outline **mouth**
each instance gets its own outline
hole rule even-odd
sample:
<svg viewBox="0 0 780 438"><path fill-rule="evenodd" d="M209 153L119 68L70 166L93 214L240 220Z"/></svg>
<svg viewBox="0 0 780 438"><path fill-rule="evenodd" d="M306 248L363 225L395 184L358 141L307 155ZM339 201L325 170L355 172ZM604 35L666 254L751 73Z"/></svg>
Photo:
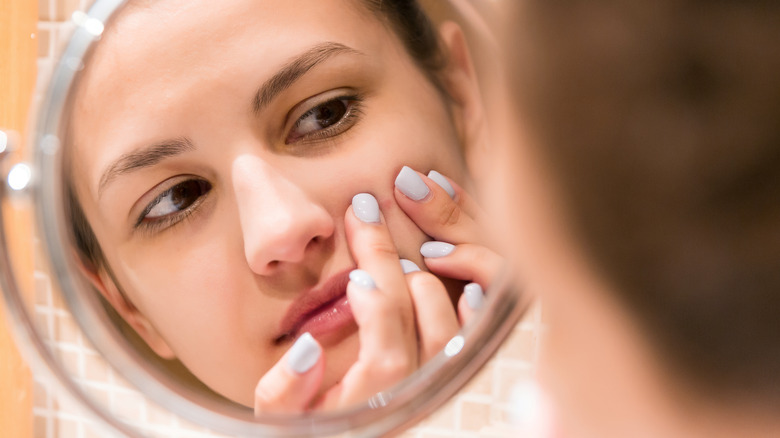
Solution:
<svg viewBox="0 0 780 438"><path fill-rule="evenodd" d="M280 326L279 335L273 340L277 346L293 340L303 333L308 332L320 342L325 343L336 341L357 328L346 295L346 290L349 279L350 268L330 277L324 284L317 288L306 291L298 298L292 304L282 320Z"/></svg>

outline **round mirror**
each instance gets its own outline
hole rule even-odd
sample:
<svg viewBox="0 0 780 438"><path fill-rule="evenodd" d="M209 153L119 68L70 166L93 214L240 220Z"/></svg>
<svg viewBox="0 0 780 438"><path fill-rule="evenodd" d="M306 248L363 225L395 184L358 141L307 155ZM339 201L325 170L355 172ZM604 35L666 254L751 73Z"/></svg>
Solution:
<svg viewBox="0 0 780 438"><path fill-rule="evenodd" d="M279 436L334 435L349 431L371 437L397 431L427 415L465 384L495 351L528 306L528 299L513 287L483 225L477 191L479 177L468 166L485 153L489 124L483 101L495 74L490 38L477 7L465 2L401 2L329 0L321 2L234 0L224 2L98 0L88 13L74 13L75 30L54 74L38 119L32 164L21 183L18 166L9 172L4 195L33 198L41 243L39 263L50 268L54 282L50 292L73 317L79 331L116 374L164 410L193 425L230 436ZM124 422L46 341L46 331L20 294L8 243L3 241L4 291L23 345L78 401L120 433L130 436L152 433Z"/></svg>

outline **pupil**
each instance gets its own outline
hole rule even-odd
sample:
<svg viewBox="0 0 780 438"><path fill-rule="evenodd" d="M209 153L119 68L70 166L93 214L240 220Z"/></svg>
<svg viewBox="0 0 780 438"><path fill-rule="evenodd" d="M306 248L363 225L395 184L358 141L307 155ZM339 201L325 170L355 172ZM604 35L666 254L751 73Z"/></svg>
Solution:
<svg viewBox="0 0 780 438"><path fill-rule="evenodd" d="M317 123L324 128L332 125L338 122L343 117L347 110L346 106L341 100L334 100L321 105L316 112Z"/></svg>
<svg viewBox="0 0 780 438"><path fill-rule="evenodd" d="M171 195L171 201L177 208L181 210L185 209L191 205L201 196L207 191L206 183L204 181L190 180L182 183L173 188Z"/></svg>

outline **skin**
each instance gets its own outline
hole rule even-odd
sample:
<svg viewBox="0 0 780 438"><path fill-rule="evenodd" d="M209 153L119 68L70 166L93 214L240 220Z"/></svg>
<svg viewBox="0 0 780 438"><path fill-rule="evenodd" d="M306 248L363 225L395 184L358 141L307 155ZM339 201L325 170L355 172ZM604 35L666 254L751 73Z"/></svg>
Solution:
<svg viewBox="0 0 780 438"><path fill-rule="evenodd" d="M370 271L382 293L363 300L350 295L356 324L318 339L324 354L307 380L307 391L288 410L306 410L321 393L320 406L337 406L357 401L411 373L425 358L433 354L460 326L443 284L428 272L402 276L397 257L408 258L425 267L418 248L429 236L460 244L477 242L479 231L468 213L472 202L458 184L454 201L423 175L434 195L415 203L393 188L392 181L404 164L420 171L437 170L455 181L468 182L461 150L479 137L482 116L473 73L460 30L453 26L443 28L443 39L455 55L441 77L453 100L445 99L406 53L394 34L371 14L346 1L226 1L216 8L206 1L169 1L129 9L108 28L85 70L76 97L72 124L74 184L83 209L111 268L86 266L85 270L99 291L160 357L179 359L197 378L228 399L264 411L269 401L291 399L302 379L279 364L294 339L278 340L280 320L296 298L338 273L357 267ZM187 216L155 228L136 227L144 208L169 187L193 177L207 182L211 187ZM353 124L326 138L300 140L294 124L307 110L330 98L359 95L359 110ZM343 48L312 68L254 112L253 99L258 88L296 57L327 42ZM151 166L120 172L101 187L104 173L121 157L158 143L187 137L192 146ZM430 263L427 269L460 272L461 279L488 278L494 268L484 263L473 266L475 250L467 245L450 256ZM381 224L360 224L348 208L353 195L364 191L375 196L383 213ZM394 349L404 353L404 362L388 366L376 362ZM413 319L427 299L435 317L429 324ZM284 376L274 389L262 377L273 367ZM433 302L420 293L434 290ZM461 321L471 313L465 308Z"/></svg>

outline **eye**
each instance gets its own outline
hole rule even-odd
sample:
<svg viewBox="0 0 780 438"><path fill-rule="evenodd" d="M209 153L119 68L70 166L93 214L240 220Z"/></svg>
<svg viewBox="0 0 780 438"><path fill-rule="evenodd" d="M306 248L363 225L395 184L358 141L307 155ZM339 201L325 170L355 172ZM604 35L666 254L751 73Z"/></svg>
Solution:
<svg viewBox="0 0 780 438"><path fill-rule="evenodd" d="M310 109L300 116L291 129L284 143L290 144L302 141L322 139L335 136L349 129L355 122L359 113L359 107L360 99L356 96L342 96L319 104Z"/></svg>
<svg viewBox="0 0 780 438"><path fill-rule="evenodd" d="M194 210L211 188L211 184L205 180L199 179L188 179L169 188L163 192L150 202L141 214L135 226L169 226L181 220Z"/></svg>

